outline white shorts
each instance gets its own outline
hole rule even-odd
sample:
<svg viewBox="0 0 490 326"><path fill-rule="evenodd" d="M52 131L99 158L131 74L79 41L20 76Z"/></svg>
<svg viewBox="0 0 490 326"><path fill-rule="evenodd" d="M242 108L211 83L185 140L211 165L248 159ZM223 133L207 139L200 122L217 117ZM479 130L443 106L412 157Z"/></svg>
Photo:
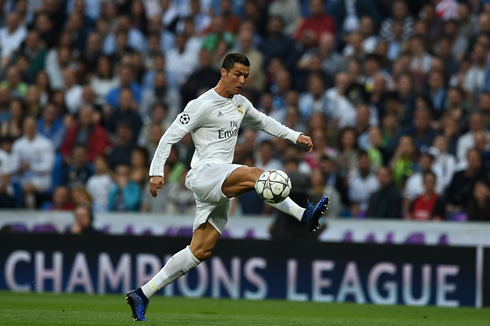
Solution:
<svg viewBox="0 0 490 326"><path fill-rule="evenodd" d="M193 228L193 232L201 225L207 221L221 234L226 226L230 205L230 201L234 198L229 198L224 195L222 191L222 186L224 182L232 172L238 168L245 166L243 165L225 163L218 161L210 161L204 163L197 168L189 171L186 178L185 184L187 188L193 191L196 204L196 213Z"/></svg>

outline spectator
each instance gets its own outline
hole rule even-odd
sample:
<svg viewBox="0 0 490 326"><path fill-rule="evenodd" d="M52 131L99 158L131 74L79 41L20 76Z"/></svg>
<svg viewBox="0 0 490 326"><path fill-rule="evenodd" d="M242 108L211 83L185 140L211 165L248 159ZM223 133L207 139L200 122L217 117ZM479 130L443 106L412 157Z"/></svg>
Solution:
<svg viewBox="0 0 490 326"><path fill-rule="evenodd" d="M48 103L42 112L41 117L37 122L37 129L40 134L50 139L53 144L56 151L60 149L63 143L66 132L66 128L61 117L61 115L57 107L52 103Z"/></svg>
<svg viewBox="0 0 490 326"><path fill-rule="evenodd" d="M265 170L282 169L282 165L280 161L274 158L274 154L272 142L267 140L265 140L260 143L258 158L255 166L256 166Z"/></svg>
<svg viewBox="0 0 490 326"><path fill-rule="evenodd" d="M438 202L440 202L439 195L435 192L435 188L437 177L433 172L428 171L423 174L423 181L424 193L419 195L415 200L411 203L409 211L405 216L406 219L411 220L417 220L421 221L428 220L441 220L444 213L437 211L440 210Z"/></svg>
<svg viewBox="0 0 490 326"><path fill-rule="evenodd" d="M168 75L168 73L166 70L166 65L165 56L161 53L159 51L159 53L155 55L152 61L151 66L147 71L143 77L143 82L142 86L143 90L152 89L154 86L155 75L159 72L160 72L164 73Z"/></svg>
<svg viewBox="0 0 490 326"><path fill-rule="evenodd" d="M286 112L284 123L284 125L294 130L296 130L300 132L306 132L306 127L302 122L300 115L299 109L295 106L291 105L287 107Z"/></svg>
<svg viewBox="0 0 490 326"><path fill-rule="evenodd" d="M72 149L68 164L67 162L63 167L63 184L69 188L73 188L79 186L84 186L91 175L93 175L93 171L92 167L87 160L87 150L85 146L75 144Z"/></svg>
<svg viewBox="0 0 490 326"><path fill-rule="evenodd" d="M46 58L45 68L48 75L50 84L53 90L60 90L65 87L63 77L63 70L67 68L74 69L75 65L72 59L72 50L69 46L65 45L61 45L56 48L50 50Z"/></svg>
<svg viewBox="0 0 490 326"><path fill-rule="evenodd" d="M299 100L299 107L301 114L301 116L304 121L308 121L313 113L320 113L325 114L327 107L327 100L325 96L325 85L323 80L321 76L317 74L311 74L308 78L308 82L307 91L301 94Z"/></svg>
<svg viewBox="0 0 490 326"><path fill-rule="evenodd" d="M367 151L370 163L373 171L376 172L379 167L383 165L387 165L391 158L391 154L386 148L381 145L382 141L382 133L380 128L376 126L371 126L368 131L368 142L369 142Z"/></svg>
<svg viewBox="0 0 490 326"><path fill-rule="evenodd" d="M300 9L299 2L294 0L276 0L269 5L268 10L269 17L274 16L280 17L284 23L284 33L287 35L292 36L296 29L298 23L300 19Z"/></svg>
<svg viewBox="0 0 490 326"><path fill-rule="evenodd" d="M403 189L406 180L412 173L414 162L416 149L413 140L410 136L401 136L398 142L398 146L395 152L390 165L392 170L394 171L393 175L395 183L398 189Z"/></svg>
<svg viewBox="0 0 490 326"><path fill-rule="evenodd" d="M356 133L358 137L357 141L360 149L367 150L369 146L368 132L370 127L371 123L378 119L371 119L371 113L370 108L366 105L362 104L357 106L356 123Z"/></svg>
<svg viewBox="0 0 490 326"><path fill-rule="evenodd" d="M212 59L210 51L206 49L201 49L199 52L199 68L190 75L186 83L182 87L182 103L187 103L209 89L216 85L220 78L220 71L212 66ZM250 79L254 78L251 71ZM250 61L253 57L248 56ZM178 110L183 109L180 106ZM253 53L253 49L249 51ZM253 70L253 63L251 68ZM248 86L250 80L247 83Z"/></svg>
<svg viewBox="0 0 490 326"><path fill-rule="evenodd" d="M367 152L361 151L358 156L357 171L350 176L349 181L349 198L351 203L350 210L353 216L364 216L369 204L369 199L372 193L373 193L379 189L379 184L375 174L371 170L371 166Z"/></svg>
<svg viewBox="0 0 490 326"><path fill-rule="evenodd" d="M168 186L172 188L169 191L168 204L168 208L167 213L169 214L190 215L194 214L196 207L196 203L192 191L188 189L185 185L185 179L187 175L187 169L182 174L179 182L173 182Z"/></svg>
<svg viewBox="0 0 490 326"><path fill-rule="evenodd" d="M115 138L114 145L107 155L107 160L109 167L114 171L116 167L119 164L130 166L131 162L131 154L135 146L133 134L133 129L131 125L124 121L117 124L115 131Z"/></svg>
<svg viewBox="0 0 490 326"><path fill-rule="evenodd" d="M412 137L415 145L418 150L428 149L432 144L436 136L436 133L431 126L433 120L431 108L426 106L432 104L428 99L419 97L416 101L416 108L414 120L412 127L407 130L407 134Z"/></svg>
<svg viewBox="0 0 490 326"><path fill-rule="evenodd" d="M439 118L443 113L446 108L446 100L447 90L445 87L444 73L441 71L436 70L429 73L428 80L428 90L427 94L431 100L434 106L435 110L435 118Z"/></svg>
<svg viewBox="0 0 490 326"><path fill-rule="evenodd" d="M24 120L23 127L24 136L15 141L12 148L12 169L15 176L15 181L20 183L21 185L26 207L33 210L36 206L36 200L35 196L50 189L52 180L51 175L54 164L55 154L54 147L50 140L38 133L36 127L36 120L32 117L28 117Z"/></svg>
<svg viewBox="0 0 490 326"><path fill-rule="evenodd" d="M10 96L12 98L19 98L24 99L27 93L28 88L27 84L21 81L21 77L19 69L15 66L8 67L7 73L6 80L0 83L0 88L5 88L9 90Z"/></svg>
<svg viewBox="0 0 490 326"><path fill-rule="evenodd" d="M470 221L490 221L490 191L488 186L485 182L481 181L476 181L473 192L473 197L469 206L468 219Z"/></svg>
<svg viewBox="0 0 490 326"><path fill-rule="evenodd" d="M0 28L0 49L2 49L0 67L4 67L8 62L10 57L15 51L19 49L22 43L27 35L27 30L25 26L21 24L20 18L17 13L12 11L7 16L5 27Z"/></svg>
<svg viewBox="0 0 490 326"><path fill-rule="evenodd" d="M70 190L66 186L62 185L55 188L53 192L53 201L46 204L44 209L50 211L71 211L74 207L70 199Z"/></svg>
<svg viewBox="0 0 490 326"><path fill-rule="evenodd" d="M11 163L11 157L9 153L2 148L0 148L0 208L13 208L15 203L13 195L13 189L11 185L11 176L12 172ZM4 142L2 139L2 146Z"/></svg>
<svg viewBox="0 0 490 326"><path fill-rule="evenodd" d="M466 169L455 173L446 191L446 209L449 217L467 211L473 191L475 183L478 181L486 180L481 169L481 155L477 149L470 149L467 154L467 159L468 165Z"/></svg>
<svg viewBox="0 0 490 326"><path fill-rule="evenodd" d="M280 18L272 16L268 18L267 27L267 35L258 45L257 49L263 53L264 57L264 67L268 67L273 59L274 58L280 59L288 69L292 69L297 59L297 54L294 40L290 37L283 34L283 24Z"/></svg>
<svg viewBox="0 0 490 326"><path fill-rule="evenodd" d="M96 97L95 103L99 105L104 104L107 96L110 91L118 86L118 82L117 78L113 75L113 71L110 59L106 56L100 56L97 61L97 68L95 74L91 77L90 82L90 86Z"/></svg>
<svg viewBox="0 0 490 326"><path fill-rule="evenodd" d="M166 68L167 72L176 78L175 83L176 81L175 87L180 87L185 84L189 77L194 71L197 66L197 62L198 54L193 51L187 47L187 37L183 34L178 34L176 37L175 46L167 53L166 58ZM203 47L209 49L204 42Z"/></svg>
<svg viewBox="0 0 490 326"><path fill-rule="evenodd" d="M41 44L48 49L53 47L56 43L57 37L57 33L53 25L53 23L50 19L47 13L40 12L36 17L34 24L34 28L39 32Z"/></svg>
<svg viewBox="0 0 490 326"><path fill-rule="evenodd" d="M71 196L73 204L76 207L80 205L85 205L92 208L92 204L93 200L89 193L88 193L86 188L83 186L78 186L71 189Z"/></svg>
<svg viewBox="0 0 490 326"><path fill-rule="evenodd" d="M363 19L369 17L373 25L373 29L377 30L381 23L381 16L377 8L375 1L370 0L366 1L354 0L355 1L335 2L332 6L332 15L336 23L337 29L343 33L347 34L351 32L356 31L360 28L362 29Z"/></svg>
<svg viewBox="0 0 490 326"><path fill-rule="evenodd" d="M27 35L25 43L16 54L17 58L21 55L27 56L29 63L29 67L28 74L30 78L28 81L32 82L35 76L44 68L47 51L42 46L40 36L38 30L31 30Z"/></svg>
<svg viewBox="0 0 490 326"><path fill-rule="evenodd" d="M297 41L302 43L306 48L316 47L318 44L319 36L324 32L335 33L335 21L329 16L325 12L324 1L320 0L309 0L309 8L311 16L302 20L299 24L294 36Z"/></svg>
<svg viewBox="0 0 490 326"><path fill-rule="evenodd" d="M125 88L129 88L132 92L135 103L140 103L141 97L141 87L137 83L133 81L133 74L130 66L125 65L120 68L119 73L119 86L114 88L107 93L106 102L107 104L116 109L119 106L118 103L120 96L121 89Z"/></svg>
<svg viewBox="0 0 490 326"><path fill-rule="evenodd" d="M141 191L139 186L133 181L129 179L130 168L128 165L118 164L115 169L115 184L109 193L109 210L111 211L124 212L138 212L141 202Z"/></svg>
<svg viewBox="0 0 490 326"><path fill-rule="evenodd" d="M469 131L466 133L460 136L457 142L457 155L458 165L465 165L467 154L468 151L475 146L474 137L475 132L483 131L488 137L489 132L484 129L484 123L482 115L478 113L474 113L470 116L469 127Z"/></svg>
<svg viewBox="0 0 490 326"><path fill-rule="evenodd" d="M238 41L235 48L235 51L246 55L250 62L250 75L244 88L259 92L264 90L266 80L263 69L264 63L264 55L254 46L253 41L254 36L252 31L242 28L238 35Z"/></svg>
<svg viewBox="0 0 490 326"><path fill-rule="evenodd" d="M141 0L136 0L131 3L130 14L131 22L131 26L142 32L145 36L147 33L147 27L148 23L147 21L147 17L143 3Z"/></svg>
<svg viewBox="0 0 490 326"><path fill-rule="evenodd" d="M133 94L130 88L122 88L119 94L119 100L117 109L112 112L109 117L108 124L108 130L111 134L115 134L117 127L119 123L125 123L130 126L132 130L133 142L136 142L139 134L143 125L142 119L141 118L137 111L138 109L133 99Z"/></svg>
<svg viewBox="0 0 490 326"><path fill-rule="evenodd" d="M347 73L338 73L335 77L335 87L329 89L325 94L328 101L327 110L327 116L333 118L333 123L335 127L342 128L348 126L355 126L355 120L356 112L355 108L345 95L348 87L351 83L351 79Z"/></svg>
<svg viewBox="0 0 490 326"><path fill-rule="evenodd" d="M23 101L18 99L12 99L10 103L8 119L3 121L0 131L2 137L9 137L13 139L16 139L22 136L23 123L25 116L25 105Z"/></svg>
<svg viewBox="0 0 490 326"><path fill-rule="evenodd" d="M448 146L447 138L444 136L439 136L434 140L433 147L431 147L430 152L434 155L435 159L432 165L432 169L436 175L440 178L440 182L442 189L446 189L450 182L456 170L456 161L455 156L447 152Z"/></svg>
<svg viewBox="0 0 490 326"><path fill-rule="evenodd" d="M167 129L170 125L172 121L167 115L167 106L162 103L157 103L152 106L151 111L150 118L146 121L145 121L138 138L138 145L144 146L150 142L151 136L151 132L152 126L157 125L161 126L162 131Z"/></svg>
<svg viewBox="0 0 490 326"><path fill-rule="evenodd" d="M49 77L45 70L42 70L37 74L35 84L34 86L37 88L40 95L40 102L41 106L45 106L48 102L50 93L51 93L51 88L50 84Z"/></svg>
<svg viewBox="0 0 490 326"><path fill-rule="evenodd" d="M429 152L422 152L419 156L416 169L415 169L407 180L404 188L403 197L404 197L403 204L403 213L407 214L411 203L420 195L424 194L424 177L425 173L429 172L433 172L432 165L434 160L434 156ZM435 193L439 195L443 193L444 187L441 179L439 175L436 175Z"/></svg>
<svg viewBox="0 0 490 326"><path fill-rule="evenodd" d="M380 189L372 194L369 200L368 208L366 214L367 217L380 218L401 218L401 197L393 181L391 170L387 167L383 166L378 169L377 175Z"/></svg>
<svg viewBox="0 0 490 326"><path fill-rule="evenodd" d="M354 171L356 167L358 158L358 152L357 135L354 129L349 127L345 127L339 131L339 152L337 156L337 163L339 167L339 174L343 177L348 178Z"/></svg>
<svg viewBox="0 0 490 326"><path fill-rule="evenodd" d="M73 115L77 114L80 109L82 97L83 88L77 83L76 78L75 71L68 69L63 70L63 75L65 90L64 88L65 100L66 106L69 112Z"/></svg>
<svg viewBox="0 0 490 326"><path fill-rule="evenodd" d="M474 112L479 108L478 107L480 96L484 89L485 85L485 69L487 61L488 49L483 45L478 43L473 46L473 63L465 75L462 87L467 93L467 97L470 101L470 104Z"/></svg>
<svg viewBox="0 0 490 326"><path fill-rule="evenodd" d="M445 102L445 109L443 114L439 117L438 122L443 122L446 117L450 117L458 121L459 128L464 131L467 127L469 122L469 109L467 101L465 99L465 93L461 88L457 87L452 87L448 89L447 98ZM480 101L485 100L486 96L483 94ZM440 123L435 124L441 127Z"/></svg>
<svg viewBox="0 0 490 326"><path fill-rule="evenodd" d="M225 23L225 18L217 14L212 20L211 26L211 30L204 39L202 44L203 48L207 49L211 52L214 53L218 45L221 40L225 41L229 48L233 47L235 41L233 34L226 30Z"/></svg>
<svg viewBox="0 0 490 326"><path fill-rule="evenodd" d="M430 65L432 61L432 56L428 53L423 41L422 37L420 35L416 35L411 37L409 41L410 47L410 52L412 56L410 67L411 70L417 80L422 80L424 74L428 73L430 69Z"/></svg>
<svg viewBox="0 0 490 326"><path fill-rule="evenodd" d="M166 76L162 71L155 74L154 89L148 89L143 92L141 104L139 108L139 112L141 119L146 120L150 119L151 107L157 103L163 103L167 106L168 110L167 114L169 119L174 120L177 114L183 110L181 96L177 90L168 88Z"/></svg>
<svg viewBox="0 0 490 326"><path fill-rule="evenodd" d="M149 132L148 141L145 146L149 153L149 157L152 158L158 145L160 140L164 133L164 129L163 129L161 124L155 123L151 123L149 127Z"/></svg>
<svg viewBox="0 0 490 326"><path fill-rule="evenodd" d="M93 227L93 222L94 220L93 213L90 207L83 205L78 205L74 210L75 223L68 231L69 234L85 235L88 234L101 234L101 232L97 230Z"/></svg>
<svg viewBox="0 0 490 326"><path fill-rule="evenodd" d="M118 42L117 38L122 35L126 35L127 39L127 45L133 49L139 52L145 52L147 49L147 44L146 39L144 35L141 31L136 28L132 26L130 17L126 15L123 15L118 18L117 29L116 33L113 32L108 35L104 41L103 48L103 52L107 55L112 55L118 51Z"/></svg>
<svg viewBox="0 0 490 326"><path fill-rule="evenodd" d="M82 145L87 148L87 161L92 162L95 157L99 155L104 155L110 146L109 138L107 132L98 124L94 124L92 120L93 116L93 109L89 106L85 106L80 109L77 123L68 129L66 135L65 140L61 148L61 153L66 160L74 144Z"/></svg>
<svg viewBox="0 0 490 326"><path fill-rule="evenodd" d="M383 21L380 32L381 37L389 41L395 40L393 35L394 29L394 24L399 21L403 27L403 39L405 40L409 38L413 33L414 21L413 17L411 17L408 10L407 3L403 0L397 0L392 2L391 7L391 12L392 16Z"/></svg>
<svg viewBox="0 0 490 326"><path fill-rule="evenodd" d="M225 29L229 32L233 34L237 34L240 23L240 18L233 13L232 9L232 1L230 0L222 0L220 3L220 14L223 18L224 19Z"/></svg>
<svg viewBox="0 0 490 326"><path fill-rule="evenodd" d="M106 159L102 156L97 156L94 160L94 166L95 174L89 177L87 181L87 191L90 196L94 199L93 204L93 212L104 212L108 211L108 200L110 191L114 185L113 181L115 177L113 173L107 165Z"/></svg>
<svg viewBox="0 0 490 326"><path fill-rule="evenodd" d="M141 147L135 147L131 154L131 170L129 176L130 180L136 182L141 188L146 190L146 185L149 179L148 174L149 161L148 152L145 148Z"/></svg>
<svg viewBox="0 0 490 326"><path fill-rule="evenodd" d="M40 95L38 89L34 86L30 86L28 89L26 96L26 114L37 118L41 115L41 110Z"/></svg>

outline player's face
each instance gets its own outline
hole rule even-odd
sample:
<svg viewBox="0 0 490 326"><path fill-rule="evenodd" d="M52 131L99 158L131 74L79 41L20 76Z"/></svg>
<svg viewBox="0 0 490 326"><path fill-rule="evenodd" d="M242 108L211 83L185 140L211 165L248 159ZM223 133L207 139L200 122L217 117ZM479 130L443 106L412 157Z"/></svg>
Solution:
<svg viewBox="0 0 490 326"><path fill-rule="evenodd" d="M245 66L241 64L235 63L235 66L228 72L224 69L222 69L222 77L224 84L226 88L229 93L235 95L239 94L246 83L249 76L250 71L250 67Z"/></svg>

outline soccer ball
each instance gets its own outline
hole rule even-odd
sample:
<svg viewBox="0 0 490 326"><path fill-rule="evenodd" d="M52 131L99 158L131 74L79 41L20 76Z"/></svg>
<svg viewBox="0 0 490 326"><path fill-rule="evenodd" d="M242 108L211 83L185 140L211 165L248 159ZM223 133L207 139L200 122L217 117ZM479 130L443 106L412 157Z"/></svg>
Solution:
<svg viewBox="0 0 490 326"><path fill-rule="evenodd" d="M268 170L261 174L261 175L255 184L255 189L258 194L265 202L274 204L279 203L285 200L289 196L291 189L291 183L290 179L286 173L280 170L275 169L273 170Z"/></svg>

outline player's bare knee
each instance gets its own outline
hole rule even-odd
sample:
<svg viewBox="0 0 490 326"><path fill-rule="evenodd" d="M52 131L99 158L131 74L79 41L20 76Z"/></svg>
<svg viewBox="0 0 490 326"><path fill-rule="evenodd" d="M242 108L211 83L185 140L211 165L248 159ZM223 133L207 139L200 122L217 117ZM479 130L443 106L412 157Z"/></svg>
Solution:
<svg viewBox="0 0 490 326"><path fill-rule="evenodd" d="M212 250L197 249L196 252L193 252L193 255L201 262L206 260L211 256Z"/></svg>

